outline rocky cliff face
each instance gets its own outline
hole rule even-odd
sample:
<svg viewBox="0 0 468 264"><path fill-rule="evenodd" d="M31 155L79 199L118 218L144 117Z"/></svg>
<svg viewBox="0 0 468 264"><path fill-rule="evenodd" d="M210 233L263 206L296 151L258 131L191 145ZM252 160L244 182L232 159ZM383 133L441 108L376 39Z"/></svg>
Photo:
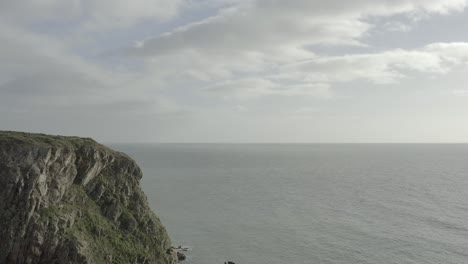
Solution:
<svg viewBox="0 0 468 264"><path fill-rule="evenodd" d="M97 143L91 139L0 131L0 263L22 264L27 263L152 263L168 264L176 262L169 237L158 219L149 209L146 197L138 185L143 173L135 162L124 154L110 149Z"/></svg>

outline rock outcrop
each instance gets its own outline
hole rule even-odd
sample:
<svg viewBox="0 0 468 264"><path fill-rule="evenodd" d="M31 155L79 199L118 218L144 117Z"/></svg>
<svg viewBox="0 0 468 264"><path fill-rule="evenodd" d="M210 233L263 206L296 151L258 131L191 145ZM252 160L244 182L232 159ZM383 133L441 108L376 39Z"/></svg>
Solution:
<svg viewBox="0 0 468 264"><path fill-rule="evenodd" d="M139 185L142 173L137 164L125 154L110 149L88 138L54 136L14 132L0 131L0 263L18 264L29 263L152 263L164 264L177 263L175 253L171 248L171 241L160 221L148 206L146 198Z"/></svg>

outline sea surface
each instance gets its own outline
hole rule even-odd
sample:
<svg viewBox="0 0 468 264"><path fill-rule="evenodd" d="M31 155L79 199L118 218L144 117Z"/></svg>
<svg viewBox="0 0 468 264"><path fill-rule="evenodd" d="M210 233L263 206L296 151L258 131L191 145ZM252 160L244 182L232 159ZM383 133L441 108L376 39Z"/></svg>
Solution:
<svg viewBox="0 0 468 264"><path fill-rule="evenodd" d="M365 263L379 264L402 263L460 264L468 263L468 145L458 144L136 144L111 146L135 158L144 171L142 186L152 207L168 230L174 244L189 247L187 264L221 264L228 260L241 264L316 264L324 263L342 264Z"/></svg>

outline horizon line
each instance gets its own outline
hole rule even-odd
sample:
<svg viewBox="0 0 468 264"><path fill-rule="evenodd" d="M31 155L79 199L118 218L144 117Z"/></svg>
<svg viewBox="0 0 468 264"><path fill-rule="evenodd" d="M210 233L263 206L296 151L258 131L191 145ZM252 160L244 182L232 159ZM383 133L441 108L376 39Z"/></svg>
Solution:
<svg viewBox="0 0 468 264"><path fill-rule="evenodd" d="M439 145L446 144L468 144L468 142L109 142L103 141L100 143L107 144L188 144L186 145L195 144L222 144L233 145L254 144L263 145L272 144L283 145L281 144L288 145L286 144L293 145L301 145L301 144L305 145L309 144L310 145L336 145L340 144L347 145L351 145L366 144L371 145L384 144L388 145L395 144L441 144Z"/></svg>

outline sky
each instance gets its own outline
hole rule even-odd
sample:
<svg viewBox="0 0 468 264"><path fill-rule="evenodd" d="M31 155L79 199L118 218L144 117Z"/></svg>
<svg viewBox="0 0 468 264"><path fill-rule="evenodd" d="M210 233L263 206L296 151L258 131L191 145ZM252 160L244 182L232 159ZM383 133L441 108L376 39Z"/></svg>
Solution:
<svg viewBox="0 0 468 264"><path fill-rule="evenodd" d="M91 137L103 142L283 142L300 143L429 142L468 142L468 9L468 0L288 0L18 0L0 2L0 129Z"/></svg>

